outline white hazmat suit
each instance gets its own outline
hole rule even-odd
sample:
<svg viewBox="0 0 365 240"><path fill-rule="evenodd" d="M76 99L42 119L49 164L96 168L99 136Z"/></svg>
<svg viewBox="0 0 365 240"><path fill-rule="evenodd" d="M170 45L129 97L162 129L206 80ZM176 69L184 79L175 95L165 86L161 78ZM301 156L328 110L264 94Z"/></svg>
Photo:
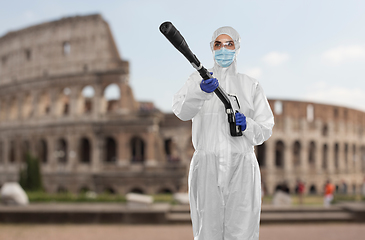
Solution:
<svg viewBox="0 0 365 240"><path fill-rule="evenodd" d="M237 72L236 59L239 48L240 38L237 32L231 27L222 27L214 32L212 42L221 34L227 34L235 41L236 57L230 66L223 68L215 62L214 67L209 70L219 82L220 87L230 94L235 94L239 100L240 110L246 117L247 127L243 132L243 136L237 137L231 137L224 105L214 93L207 93L201 90L200 85L202 79L197 71L193 73L179 92L175 94L173 102L173 113L183 121L192 120L192 139L195 150L190 166L189 175L189 195L191 216L193 228L194 240L257 240L259 236L259 228L261 205L261 178L258 163L254 151L254 146L261 144L271 136L274 123L274 118L266 97L258 81L246 75Z"/></svg>

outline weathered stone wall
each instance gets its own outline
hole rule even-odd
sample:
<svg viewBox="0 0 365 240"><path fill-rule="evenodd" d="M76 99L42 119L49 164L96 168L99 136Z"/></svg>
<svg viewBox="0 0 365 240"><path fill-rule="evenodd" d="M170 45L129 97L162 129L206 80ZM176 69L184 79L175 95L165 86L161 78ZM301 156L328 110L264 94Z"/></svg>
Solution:
<svg viewBox="0 0 365 240"><path fill-rule="evenodd" d="M179 190L187 170L181 161L169 161L165 152L163 135L160 126L165 116L154 108L152 104L145 103L141 104L135 100L129 82L129 64L120 58L108 25L99 14L90 16L72 17L42 24L7 34L0 38L0 121L0 185L7 181L16 181L25 158L25 153L30 153L38 157L41 163L45 189L50 192L63 191L77 192L87 189L99 192L108 191L122 193L133 191L152 193L163 191L175 192ZM112 84L119 92L120 98L111 100L107 99L106 91ZM85 90L92 91L91 95L85 94Z"/></svg>

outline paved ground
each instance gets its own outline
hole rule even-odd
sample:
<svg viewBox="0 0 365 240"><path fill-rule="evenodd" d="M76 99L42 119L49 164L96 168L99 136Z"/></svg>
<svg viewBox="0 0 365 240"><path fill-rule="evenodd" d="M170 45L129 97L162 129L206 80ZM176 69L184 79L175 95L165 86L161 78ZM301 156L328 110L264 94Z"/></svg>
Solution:
<svg viewBox="0 0 365 240"><path fill-rule="evenodd" d="M0 227L0 239L3 240L193 240L192 235L191 226L187 224L183 225L12 225L2 224ZM334 223L332 224L293 224L289 225L285 224L277 225L262 225L260 232L260 240L345 240L349 239L354 240L363 240L365 235L365 224L356 224Z"/></svg>

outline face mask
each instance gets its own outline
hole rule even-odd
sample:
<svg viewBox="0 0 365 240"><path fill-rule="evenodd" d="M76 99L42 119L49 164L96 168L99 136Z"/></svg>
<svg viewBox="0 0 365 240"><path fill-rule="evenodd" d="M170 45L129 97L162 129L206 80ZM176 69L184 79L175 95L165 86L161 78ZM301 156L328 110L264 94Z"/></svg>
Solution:
<svg viewBox="0 0 365 240"><path fill-rule="evenodd" d="M223 48L219 49L221 50L214 51L214 56L216 61L220 66L225 68L229 66L230 66L234 59L235 55L235 50L229 50L223 47Z"/></svg>

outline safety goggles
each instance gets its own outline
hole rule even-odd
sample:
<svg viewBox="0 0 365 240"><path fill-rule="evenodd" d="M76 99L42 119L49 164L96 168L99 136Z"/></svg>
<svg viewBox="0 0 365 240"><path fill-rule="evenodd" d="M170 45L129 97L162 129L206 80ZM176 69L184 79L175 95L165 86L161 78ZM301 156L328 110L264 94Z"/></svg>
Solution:
<svg viewBox="0 0 365 240"><path fill-rule="evenodd" d="M214 51L217 50L221 49L223 47L230 50L235 50L235 45L233 40L226 39L222 39L218 41L213 41L211 42L211 46Z"/></svg>

